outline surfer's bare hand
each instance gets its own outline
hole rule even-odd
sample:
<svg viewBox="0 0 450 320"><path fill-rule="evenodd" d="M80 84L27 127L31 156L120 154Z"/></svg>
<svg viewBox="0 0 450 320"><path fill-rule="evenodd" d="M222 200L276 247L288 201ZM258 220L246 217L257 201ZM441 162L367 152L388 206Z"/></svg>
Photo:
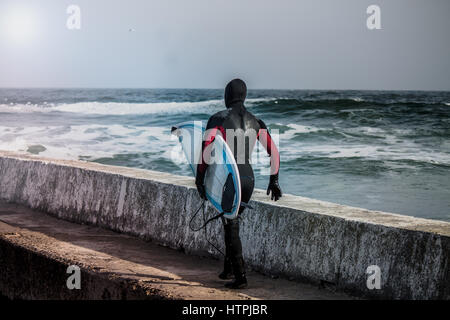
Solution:
<svg viewBox="0 0 450 320"><path fill-rule="evenodd" d="M278 182L278 174L274 175L271 175L269 185L267 191L267 195L270 195L271 192L271 200L277 201L278 199L282 197L282 192Z"/></svg>

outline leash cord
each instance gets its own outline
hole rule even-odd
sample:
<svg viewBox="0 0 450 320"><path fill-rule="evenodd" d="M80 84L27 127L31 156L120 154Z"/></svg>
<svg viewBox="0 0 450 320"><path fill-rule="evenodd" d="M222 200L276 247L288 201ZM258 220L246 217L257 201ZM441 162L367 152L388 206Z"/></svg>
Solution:
<svg viewBox="0 0 450 320"><path fill-rule="evenodd" d="M205 200L204 199L202 203L191 218L189 222L189 227L192 231L196 232L202 230L200 229L204 229L205 233L205 237L208 243L221 254L224 256L226 255L210 241L207 235L207 225L212 221L218 219L218 218L223 216L224 214L223 212L207 220L206 219L205 211L204 208L205 204ZM196 229L192 227L192 222L197 215L200 210L203 208L203 225L200 227Z"/></svg>

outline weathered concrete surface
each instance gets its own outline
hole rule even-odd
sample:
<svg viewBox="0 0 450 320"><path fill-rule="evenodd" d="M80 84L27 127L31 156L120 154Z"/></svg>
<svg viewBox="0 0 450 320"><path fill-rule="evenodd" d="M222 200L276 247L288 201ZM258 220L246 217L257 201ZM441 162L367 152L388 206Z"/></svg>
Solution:
<svg viewBox="0 0 450 320"><path fill-rule="evenodd" d="M256 190L251 204L255 209L246 211L242 218L241 234L246 262L256 270L266 273L319 283L326 283L342 290L370 297L413 299L450 299L450 223L367 210L334 204L286 194L276 205L268 199L261 190ZM188 226L188 222L200 203L192 178L171 175L164 173L77 161L55 160L0 151L0 199L23 204L71 221L90 224L142 237L190 253L219 256L208 243L203 232L193 233ZM369 290L366 285L367 277L366 270L369 265L378 265L381 270L381 290ZM219 245L223 244L222 229L220 223L213 223L208 228L207 234L210 240ZM215 212L208 206L206 212L210 216Z"/></svg>
<svg viewBox="0 0 450 320"><path fill-rule="evenodd" d="M315 286L282 279L273 279L253 272L249 274L250 288L236 291L224 289L224 282L216 277L222 264L217 259L205 258L187 255L178 251L136 238L91 226L76 224L52 217L17 204L7 204L0 202L0 293L5 294L11 298L34 299L349 299L346 295L319 288ZM66 273L67 267L74 264L81 268L81 290L67 290L66 282L70 274Z"/></svg>

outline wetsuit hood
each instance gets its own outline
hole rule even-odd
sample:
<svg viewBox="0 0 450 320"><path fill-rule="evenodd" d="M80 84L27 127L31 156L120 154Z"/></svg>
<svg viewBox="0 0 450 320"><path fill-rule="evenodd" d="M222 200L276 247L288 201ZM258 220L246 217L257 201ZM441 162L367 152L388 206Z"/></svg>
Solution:
<svg viewBox="0 0 450 320"><path fill-rule="evenodd" d="M225 96L224 94L225 104L227 108L229 108L233 105L237 103L243 104L245 100L247 92L247 88L245 83L243 80L239 79L234 79L228 83L225 89Z"/></svg>

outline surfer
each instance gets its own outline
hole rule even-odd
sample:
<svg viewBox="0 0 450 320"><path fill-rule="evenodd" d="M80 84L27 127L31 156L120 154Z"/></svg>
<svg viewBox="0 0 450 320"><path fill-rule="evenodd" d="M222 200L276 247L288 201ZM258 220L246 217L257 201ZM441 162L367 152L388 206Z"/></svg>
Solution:
<svg viewBox="0 0 450 320"><path fill-rule="evenodd" d="M246 83L239 79L234 79L226 85L224 98L227 109L212 115L208 121L202 147L202 160L197 167L196 185L201 198L206 199L204 179L208 163L204 160L206 156L205 148L213 142L216 134L221 134L232 150L238 166L241 184L241 202L248 203L253 192L254 186L254 176L250 161L252 152L257 140L264 146L271 159L271 173L266 195L271 194L271 199L277 201L282 195L278 180L278 176L280 163L279 152L270 135L264 122L256 117L245 108L244 103L247 92ZM226 283L226 287L235 289L247 287L247 283L244 260L242 254L242 247L239 235L239 216L231 220L223 218L225 237L225 252L224 269L218 278L225 279L231 279L234 274L234 281ZM245 207L240 205L238 216L244 211ZM230 138L227 140L227 133Z"/></svg>

